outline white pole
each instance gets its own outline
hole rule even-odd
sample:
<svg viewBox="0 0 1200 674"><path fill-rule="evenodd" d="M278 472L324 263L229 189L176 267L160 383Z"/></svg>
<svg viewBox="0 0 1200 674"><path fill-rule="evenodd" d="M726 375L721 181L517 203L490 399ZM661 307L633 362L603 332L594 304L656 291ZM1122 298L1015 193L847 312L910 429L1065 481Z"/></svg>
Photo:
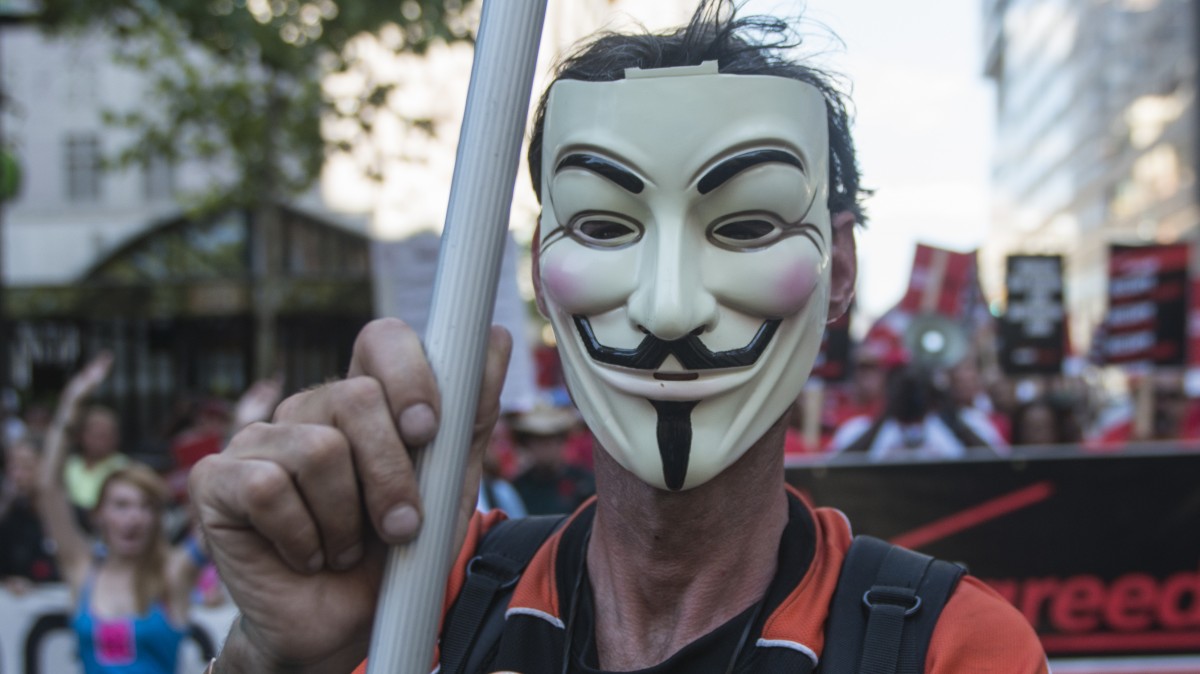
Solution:
<svg viewBox="0 0 1200 674"><path fill-rule="evenodd" d="M368 674L426 674L430 671L449 568L453 561L453 543L496 289L547 0L486 0L483 9L453 179L425 345L442 396L440 429L433 443L419 453L417 471L425 517L420 535L409 545L394 547L389 555L369 653Z"/></svg>

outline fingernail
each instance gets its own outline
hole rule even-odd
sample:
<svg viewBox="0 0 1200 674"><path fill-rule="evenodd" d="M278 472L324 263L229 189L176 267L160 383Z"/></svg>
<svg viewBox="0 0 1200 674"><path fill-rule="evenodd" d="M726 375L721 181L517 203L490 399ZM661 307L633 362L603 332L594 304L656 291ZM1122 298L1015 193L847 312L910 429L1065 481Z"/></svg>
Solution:
<svg viewBox="0 0 1200 674"><path fill-rule="evenodd" d="M324 557L322 552L318 551L310 558L307 564L307 569L313 573L320 571L324 564Z"/></svg>
<svg viewBox="0 0 1200 674"><path fill-rule="evenodd" d="M385 515L382 522L383 535L397 542L409 540L416 534L420 526L420 517L416 509L409 505L402 505L394 508Z"/></svg>
<svg viewBox="0 0 1200 674"><path fill-rule="evenodd" d="M422 446L431 441L436 432L437 422L433 409L427 404L421 403L403 410L399 418L401 433L406 442Z"/></svg>
<svg viewBox="0 0 1200 674"><path fill-rule="evenodd" d="M335 562L335 568L342 570L348 569L358 562L362 554L363 549L361 544L356 544L344 551L337 556Z"/></svg>

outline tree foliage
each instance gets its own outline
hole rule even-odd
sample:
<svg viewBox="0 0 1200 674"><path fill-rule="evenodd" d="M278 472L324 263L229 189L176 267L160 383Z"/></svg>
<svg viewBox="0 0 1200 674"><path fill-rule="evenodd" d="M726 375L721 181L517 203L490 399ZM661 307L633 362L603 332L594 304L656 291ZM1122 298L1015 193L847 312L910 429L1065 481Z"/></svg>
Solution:
<svg viewBox="0 0 1200 674"><path fill-rule="evenodd" d="M131 130L135 141L115 158L121 164L198 159L228 168L229 180L217 183L204 201L211 207L243 206L290 196L309 187L318 175L328 152L346 151L347 141L328 147L320 133L322 118L350 118L369 136L374 115L387 103L393 85L375 78L355 47L355 40L366 34L381 36L380 42L396 52L422 53L435 41L471 40L468 0L106 0L39 0L40 20L50 31L103 30L118 44L117 60L146 74L148 104L104 113L109 123ZM333 100L321 84L325 74L360 72L363 85L352 100ZM421 127L427 120L407 120Z"/></svg>

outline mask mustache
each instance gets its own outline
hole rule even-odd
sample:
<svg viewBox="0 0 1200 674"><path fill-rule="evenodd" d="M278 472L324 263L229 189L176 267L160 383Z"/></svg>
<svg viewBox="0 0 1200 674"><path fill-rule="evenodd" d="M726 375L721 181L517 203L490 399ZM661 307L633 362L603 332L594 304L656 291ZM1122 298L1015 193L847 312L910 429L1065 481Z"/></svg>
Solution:
<svg viewBox="0 0 1200 674"><path fill-rule="evenodd" d="M657 370L669 355L673 355L687 370L705 370L742 367L753 365L765 350L781 323L781 319L767 319L746 346L723 351L713 352L705 346L696 333L674 340L664 340L648 333L635 348L615 348L602 345L597 339L588 319L581 315L574 315L573 319L587 351L594 360L610 365L643 370Z"/></svg>

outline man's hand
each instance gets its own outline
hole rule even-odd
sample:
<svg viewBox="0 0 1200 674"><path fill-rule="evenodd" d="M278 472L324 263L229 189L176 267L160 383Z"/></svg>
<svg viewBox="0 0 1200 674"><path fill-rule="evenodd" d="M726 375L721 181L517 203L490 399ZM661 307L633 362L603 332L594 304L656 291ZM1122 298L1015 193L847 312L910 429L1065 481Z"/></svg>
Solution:
<svg viewBox="0 0 1200 674"><path fill-rule="evenodd" d="M190 488L215 561L241 613L216 671L350 671L366 656L388 543L406 543L418 533L421 503L410 453L425 446L436 435L440 409L435 380L415 332L398 320L384 319L367 325L356 340L348 378L295 395L281 402L271 423L254 423L236 435L222 454L204 458L191 473ZM481 460L499 411L499 398L512 340L502 329L492 328L458 527L461 533L475 503Z"/></svg>

